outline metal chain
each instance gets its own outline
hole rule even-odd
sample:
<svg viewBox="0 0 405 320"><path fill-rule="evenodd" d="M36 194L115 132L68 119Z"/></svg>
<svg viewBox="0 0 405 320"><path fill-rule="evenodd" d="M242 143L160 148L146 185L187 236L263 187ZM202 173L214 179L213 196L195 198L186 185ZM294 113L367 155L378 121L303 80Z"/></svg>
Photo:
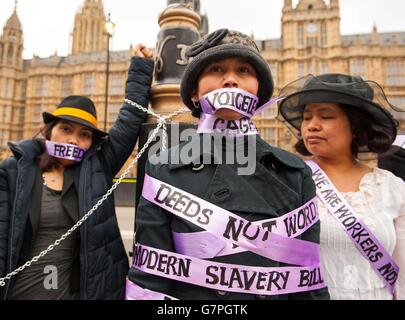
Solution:
<svg viewBox="0 0 405 320"><path fill-rule="evenodd" d="M145 144L131 163L126 169L120 177L100 200L70 229L46 249L23 265L8 274L4 277L0 279L0 287L4 287L6 283L6 280L10 280L11 278L30 266L51 251L69 236L87 220L101 205L112 193L126 177L152 142L155 138L162 127L163 131L162 146L162 151L167 150L167 121L180 114L189 112L189 110L185 108L179 110L167 116L162 116L151 110L147 109L128 99L125 99L125 103L135 107L146 113L155 117L158 119L158 123L156 127Z"/></svg>

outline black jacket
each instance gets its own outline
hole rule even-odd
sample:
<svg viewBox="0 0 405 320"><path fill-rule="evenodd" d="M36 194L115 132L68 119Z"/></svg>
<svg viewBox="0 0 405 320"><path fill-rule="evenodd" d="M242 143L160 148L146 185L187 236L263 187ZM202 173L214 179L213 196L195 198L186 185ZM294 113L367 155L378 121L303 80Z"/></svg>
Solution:
<svg viewBox="0 0 405 320"><path fill-rule="evenodd" d="M33 201L32 196L34 186L38 181L36 158L42 151L40 144L33 140L9 144L14 156L7 159L0 164L0 277L4 276L18 267L21 259L22 249L27 227L32 228L31 236L35 231L35 215L32 206ZM81 163L69 170L69 174L65 174L64 190L71 190L66 184L74 185L76 192L74 196L70 191L61 202L68 213L74 212L77 207L81 218L96 204L112 185L112 181L134 149L138 137L141 124L146 120L147 115L132 106L124 104L121 108L117 121L111 129L107 138L93 145ZM128 260L119 231L114 204L112 194L80 228L80 299L122 299L124 295L124 285L128 267ZM132 58L126 88L126 97L145 107L148 105L152 78L153 62L139 58ZM0 289L0 299L6 299L13 282L7 281L6 286Z"/></svg>
<svg viewBox="0 0 405 320"><path fill-rule="evenodd" d="M146 167L146 173L152 177L168 183L234 213L252 222L278 217L299 207L314 198L316 194L310 168L299 158L285 151L271 146L258 137L256 141L256 169L253 174L244 176L237 174L235 165L221 165L209 164L196 171L199 166L194 163L201 163L201 158L206 157L205 152L201 152L185 163L175 164L163 164L153 165L149 161ZM328 289L286 295L266 296L259 296L240 293L224 293L206 288L157 277L132 268L129 272L129 279L133 282L144 288L166 294L179 299L194 299L203 300L226 299L234 300L248 299L329 299ZM172 235L172 231L179 233L190 233L204 231L198 227L175 216L141 197L136 216L136 242L151 247L175 252ZM209 260L223 263L267 267L281 267L286 265L249 252L244 252L222 257L216 257ZM320 227L319 222L297 238L313 242L319 243ZM174 148L173 155L186 146L188 150L196 150L191 145L201 143L195 138L191 144L187 143Z"/></svg>

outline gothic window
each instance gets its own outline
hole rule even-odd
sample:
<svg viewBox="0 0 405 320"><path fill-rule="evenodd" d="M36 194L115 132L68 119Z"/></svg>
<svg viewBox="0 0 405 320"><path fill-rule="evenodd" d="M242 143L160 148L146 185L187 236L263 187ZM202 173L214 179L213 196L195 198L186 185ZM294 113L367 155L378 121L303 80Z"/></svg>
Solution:
<svg viewBox="0 0 405 320"><path fill-rule="evenodd" d="M313 68L312 61L308 61L307 66L307 74L313 74Z"/></svg>
<svg viewBox="0 0 405 320"><path fill-rule="evenodd" d="M90 35L93 43L93 47L91 48L92 50L90 51L95 51L95 47L94 46L96 39L94 36L95 34L95 25L94 20L91 24L91 31Z"/></svg>
<svg viewBox="0 0 405 320"><path fill-rule="evenodd" d="M61 93L62 97L64 97L68 96L72 94L72 77L70 76L68 77L66 77L62 78Z"/></svg>
<svg viewBox="0 0 405 320"><path fill-rule="evenodd" d="M96 38L95 36L96 42L96 46L97 50L100 50L100 24L97 24L96 27Z"/></svg>
<svg viewBox="0 0 405 320"><path fill-rule="evenodd" d="M303 24L299 24L298 27L298 45L300 48L304 47L304 26Z"/></svg>
<svg viewBox="0 0 405 320"><path fill-rule="evenodd" d="M91 73L92 74L85 74L84 79L83 90L83 94L87 95L96 94L96 80L95 75Z"/></svg>
<svg viewBox="0 0 405 320"><path fill-rule="evenodd" d="M4 131L0 129L0 146L3 147L5 146L5 142L4 139L5 136Z"/></svg>
<svg viewBox="0 0 405 320"><path fill-rule="evenodd" d="M11 120L11 107L9 106L4 106L3 109L3 114L1 119L2 121L2 123L9 123Z"/></svg>
<svg viewBox="0 0 405 320"><path fill-rule="evenodd" d="M23 124L25 120L25 118L24 109L22 108L17 108L15 109L16 115L15 119L19 119L17 120L18 122L16 123Z"/></svg>
<svg viewBox="0 0 405 320"><path fill-rule="evenodd" d="M326 22L322 22L321 25L321 46L325 47L326 45L327 47L327 26Z"/></svg>
<svg viewBox="0 0 405 320"><path fill-rule="evenodd" d="M3 98L7 98L8 94L8 79L6 78L4 78L2 82L2 90L1 95Z"/></svg>
<svg viewBox="0 0 405 320"><path fill-rule="evenodd" d="M49 96L48 95L48 89L49 89L48 87L49 83L47 78L44 77L43 84L42 96L45 97Z"/></svg>
<svg viewBox="0 0 405 320"><path fill-rule="evenodd" d="M322 62L320 63L319 74L322 74L329 73L329 67L328 62Z"/></svg>
<svg viewBox="0 0 405 320"><path fill-rule="evenodd" d="M109 122L113 122L117 119L119 111L120 110L121 104L112 104L108 106L108 120Z"/></svg>
<svg viewBox="0 0 405 320"><path fill-rule="evenodd" d="M41 78L37 78L35 82L35 95L36 97L40 97L42 94L43 81L43 77L39 77Z"/></svg>
<svg viewBox="0 0 405 320"><path fill-rule="evenodd" d="M113 74L111 78L110 87L110 94L113 95L121 95L124 93L124 89L123 78L121 74Z"/></svg>
<svg viewBox="0 0 405 320"><path fill-rule="evenodd" d="M21 100L25 100L26 96L27 85L26 81L22 81L21 84L20 98Z"/></svg>
<svg viewBox="0 0 405 320"><path fill-rule="evenodd" d="M298 77L300 78L304 76L305 76L305 64L303 62L299 62L298 65Z"/></svg>
<svg viewBox="0 0 405 320"><path fill-rule="evenodd" d="M12 98L14 94L13 81L13 80L5 78L3 80L3 86L2 84L3 89L1 93L1 95L3 98L10 99Z"/></svg>
<svg viewBox="0 0 405 320"><path fill-rule="evenodd" d="M269 65L269 66L271 70L272 75L274 83L274 86L276 86L278 81L277 82L278 76L278 67L276 63L272 63L270 64Z"/></svg>
<svg viewBox="0 0 405 320"><path fill-rule="evenodd" d="M316 37L307 37L307 46L312 47L318 46L318 38Z"/></svg>
<svg viewBox="0 0 405 320"><path fill-rule="evenodd" d="M34 123L41 123L42 121L42 114L45 110L45 107L41 105L35 105L33 106L32 121Z"/></svg>
<svg viewBox="0 0 405 320"><path fill-rule="evenodd" d="M386 62L386 79L387 85L392 86L405 86L405 69L402 61L400 60L390 60Z"/></svg>
<svg viewBox="0 0 405 320"><path fill-rule="evenodd" d="M365 63L364 59L355 59L350 61L350 74L353 76L359 76L363 78L363 79L366 78L366 70Z"/></svg>
<svg viewBox="0 0 405 320"><path fill-rule="evenodd" d="M5 109L8 107L5 105L1 107L0 105L0 120L2 124L5 123Z"/></svg>
<svg viewBox="0 0 405 320"><path fill-rule="evenodd" d="M13 62L13 55L14 53L13 46L9 46L7 54L7 64L11 65Z"/></svg>
<svg viewBox="0 0 405 320"><path fill-rule="evenodd" d="M36 79L35 84L35 96L38 97L44 97L48 96L48 82L46 78L44 77L40 77Z"/></svg>

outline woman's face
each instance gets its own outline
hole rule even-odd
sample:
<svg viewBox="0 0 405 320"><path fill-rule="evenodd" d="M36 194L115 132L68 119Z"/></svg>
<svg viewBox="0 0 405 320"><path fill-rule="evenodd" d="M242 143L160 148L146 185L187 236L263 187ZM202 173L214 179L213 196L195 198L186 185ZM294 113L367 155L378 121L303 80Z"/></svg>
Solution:
<svg viewBox="0 0 405 320"><path fill-rule="evenodd" d="M68 121L60 120L52 129L51 134L50 141L74 145L78 146L83 149L88 149L91 147L93 140L93 131L85 126ZM74 162L70 160L62 159L58 159L59 162L65 166L74 164Z"/></svg>
<svg viewBox="0 0 405 320"><path fill-rule="evenodd" d="M344 156L352 156L351 147L353 139L353 136L349 119L340 106L334 103L312 103L306 105L303 114L303 119L301 127L301 132L305 146L309 152L315 156L324 157L333 157L338 158Z"/></svg>
<svg viewBox="0 0 405 320"><path fill-rule="evenodd" d="M198 81L197 90L192 99L197 102L202 97L208 93L223 88L236 88L244 90L254 95L258 95L259 83L256 70L252 65L239 58L228 58L209 64L201 73ZM220 110L215 114L220 118L226 120L236 120L242 118L243 116L235 111L231 110Z"/></svg>

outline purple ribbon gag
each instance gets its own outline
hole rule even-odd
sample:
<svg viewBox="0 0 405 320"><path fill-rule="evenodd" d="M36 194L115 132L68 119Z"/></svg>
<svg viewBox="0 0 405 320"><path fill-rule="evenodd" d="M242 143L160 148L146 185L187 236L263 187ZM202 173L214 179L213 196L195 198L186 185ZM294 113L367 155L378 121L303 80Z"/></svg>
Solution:
<svg viewBox="0 0 405 320"><path fill-rule="evenodd" d="M218 110L225 109L232 110L237 112L246 117L251 118L255 113L257 105L259 100L258 97L243 90L235 88L225 88L213 91L203 96L200 100L200 104L204 114L214 115Z"/></svg>
<svg viewBox="0 0 405 320"><path fill-rule="evenodd" d="M240 136L247 135L254 135L258 134L257 129L251 119L253 116L260 113L275 103L284 98L278 98L272 99L263 105L258 107L259 100L257 96L250 93L244 90L236 88L223 88L211 92L203 96L199 101L202 111L198 128L198 133L225 132L230 135ZM243 116L243 118L236 120L224 120L217 117L216 112L222 109L231 110L237 112Z"/></svg>
<svg viewBox="0 0 405 320"><path fill-rule="evenodd" d="M86 151L87 150L79 147L79 146L68 144L52 142L53 141L46 140L45 145L46 143L46 148L48 155L58 158L62 159L71 160L77 162L81 162L83 158Z"/></svg>
<svg viewBox="0 0 405 320"><path fill-rule="evenodd" d="M256 114L261 112L279 100L280 99L272 99L259 108L258 105L259 99L257 96L250 93L244 90L236 88L223 88L211 92L205 95L199 100L203 113L210 115L214 115L219 110L224 109L233 110L250 119Z"/></svg>

